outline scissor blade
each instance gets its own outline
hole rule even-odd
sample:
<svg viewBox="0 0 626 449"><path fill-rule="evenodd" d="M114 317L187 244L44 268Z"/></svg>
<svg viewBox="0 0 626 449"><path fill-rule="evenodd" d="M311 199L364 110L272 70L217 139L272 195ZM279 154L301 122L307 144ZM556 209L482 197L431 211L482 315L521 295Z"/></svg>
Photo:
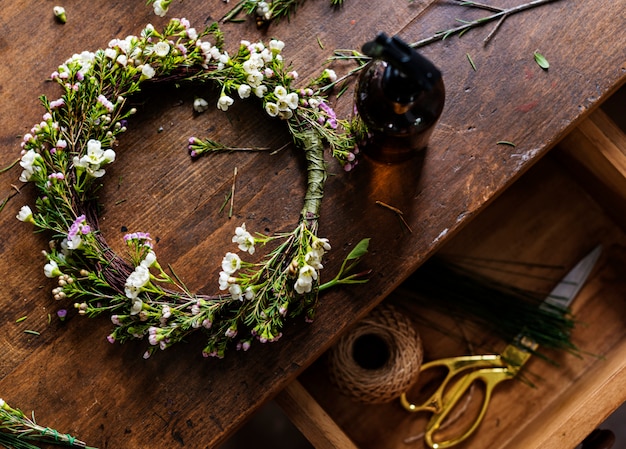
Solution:
<svg viewBox="0 0 626 449"><path fill-rule="evenodd" d="M589 276L599 257L602 251L602 247L598 245L588 254L576 264L554 288L543 302L541 307L557 307L565 309L570 306L575 297L576 297Z"/></svg>

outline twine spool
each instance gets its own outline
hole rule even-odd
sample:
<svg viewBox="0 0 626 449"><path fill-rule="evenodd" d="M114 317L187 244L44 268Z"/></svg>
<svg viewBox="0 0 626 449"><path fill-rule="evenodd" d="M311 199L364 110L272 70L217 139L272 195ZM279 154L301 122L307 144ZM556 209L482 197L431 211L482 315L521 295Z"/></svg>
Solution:
<svg viewBox="0 0 626 449"><path fill-rule="evenodd" d="M329 352L329 365L331 381L345 393L352 396L358 401L372 404L389 402L398 397L416 382L422 361L423 353L420 337L410 319L387 303L376 308L340 340Z"/></svg>

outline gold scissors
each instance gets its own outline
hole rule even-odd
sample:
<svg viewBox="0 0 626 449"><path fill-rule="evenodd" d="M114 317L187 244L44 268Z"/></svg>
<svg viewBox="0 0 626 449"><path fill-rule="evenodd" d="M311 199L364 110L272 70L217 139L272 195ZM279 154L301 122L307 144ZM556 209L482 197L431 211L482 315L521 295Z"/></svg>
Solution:
<svg viewBox="0 0 626 449"><path fill-rule="evenodd" d="M448 374L434 392L420 405L413 404L407 398L406 392L401 395L400 400L404 408L411 412L428 412L432 413L424 434L425 444L434 449L442 449L451 447L465 440L476 431L485 415L495 386L503 381L514 378L538 346L533 340L521 334L499 354L452 357L429 362L422 366L420 375L429 370L446 369ZM573 267L545 299L540 307L559 307L565 310L577 295L590 274L601 253L601 247L597 246ZM482 382L484 386L483 402L473 422L458 436L435 442L443 424L464 397L474 382Z"/></svg>

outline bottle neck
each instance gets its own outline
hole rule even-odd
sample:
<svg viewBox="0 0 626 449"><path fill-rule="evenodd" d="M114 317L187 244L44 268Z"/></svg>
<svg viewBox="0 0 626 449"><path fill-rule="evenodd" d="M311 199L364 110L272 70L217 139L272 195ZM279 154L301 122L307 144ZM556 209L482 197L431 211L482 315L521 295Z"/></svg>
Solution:
<svg viewBox="0 0 626 449"><path fill-rule="evenodd" d="M381 81L381 87L387 99L395 104L402 105L408 105L414 102L417 97L425 91L421 84L390 64L384 61L379 62L385 65Z"/></svg>

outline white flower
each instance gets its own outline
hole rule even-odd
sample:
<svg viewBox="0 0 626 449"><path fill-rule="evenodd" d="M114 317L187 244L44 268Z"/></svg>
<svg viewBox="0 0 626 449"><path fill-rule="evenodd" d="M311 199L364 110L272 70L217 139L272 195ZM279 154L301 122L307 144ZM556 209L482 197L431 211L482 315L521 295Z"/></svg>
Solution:
<svg viewBox="0 0 626 449"><path fill-rule="evenodd" d="M304 264L299 271L299 276L294 286L294 288L298 294L308 293L312 290L313 282L317 279L318 275L316 269L308 264Z"/></svg>
<svg viewBox="0 0 626 449"><path fill-rule="evenodd" d="M57 263L53 260L51 260L46 264L44 266L44 273L46 277L50 278L54 278L62 275L62 273L59 268Z"/></svg>
<svg viewBox="0 0 626 449"><path fill-rule="evenodd" d="M287 108L288 109L280 110L279 109L278 117L283 120L287 120L291 118L293 115L292 111L291 110Z"/></svg>
<svg viewBox="0 0 626 449"><path fill-rule="evenodd" d="M315 268L315 269L319 270L323 268L323 266L321 262L322 258L322 254L316 251L311 251L305 254L305 262Z"/></svg>
<svg viewBox="0 0 626 449"><path fill-rule="evenodd" d="M312 248L315 250L322 250L323 252L331 250L331 246L328 239L326 238L317 238L316 236L312 242Z"/></svg>
<svg viewBox="0 0 626 449"><path fill-rule="evenodd" d="M66 244L68 249L71 250L75 250L80 248L82 243L82 239L80 234L76 234L72 236L67 238L67 240Z"/></svg>
<svg viewBox="0 0 626 449"><path fill-rule="evenodd" d="M323 73L324 76L328 78L330 82L334 82L337 80L337 76L335 71L331 69L325 69Z"/></svg>
<svg viewBox="0 0 626 449"><path fill-rule="evenodd" d="M248 286L244 292L244 295L245 299L250 300L254 299L255 295L255 293L252 287L250 286Z"/></svg>
<svg viewBox="0 0 626 449"><path fill-rule="evenodd" d="M248 74L246 78L247 83L252 87L255 88L259 87L263 81L264 77L262 73L258 70Z"/></svg>
<svg viewBox="0 0 626 449"><path fill-rule="evenodd" d="M155 69L151 66L148 64L144 64L142 67L142 77L146 79L150 79L154 77L156 73Z"/></svg>
<svg viewBox="0 0 626 449"><path fill-rule="evenodd" d="M197 32L195 28L188 28L187 31L187 35L190 40L196 40L198 36Z"/></svg>
<svg viewBox="0 0 626 449"><path fill-rule="evenodd" d="M280 53L286 44L282 41L274 39L270 41L269 45L270 51L271 49L273 53Z"/></svg>
<svg viewBox="0 0 626 449"><path fill-rule="evenodd" d="M263 98L263 97L267 92L268 88L264 85L260 85L260 86L254 88L254 94L259 98Z"/></svg>
<svg viewBox="0 0 626 449"><path fill-rule="evenodd" d="M237 254L229 252L227 252L222 261L222 270L227 273L232 274L236 272L241 266L241 260Z"/></svg>
<svg viewBox="0 0 626 449"><path fill-rule="evenodd" d="M84 51L79 54L74 54L71 58L66 61L66 64L75 63L79 64L80 68L77 72L84 77L91 69L93 65L95 58L95 53L87 51Z"/></svg>
<svg viewBox="0 0 626 449"><path fill-rule="evenodd" d="M277 99L281 100L286 98L288 93L286 88L284 86L280 85L277 85L274 90L274 94L277 98Z"/></svg>
<svg viewBox="0 0 626 449"><path fill-rule="evenodd" d="M247 251L250 255L254 254L255 250L255 239L248 231L246 231L245 223L235 229L235 234L232 239L232 243L237 243L240 251Z"/></svg>
<svg viewBox="0 0 626 449"><path fill-rule="evenodd" d="M265 107L266 111L269 116L273 117L277 116L278 112L279 112L279 108L277 104L272 102L268 102Z"/></svg>
<svg viewBox="0 0 626 449"><path fill-rule="evenodd" d="M253 72L259 71L263 64L263 61L258 59L251 56L250 59L247 60L242 63L242 67L244 71L248 74L255 73Z"/></svg>
<svg viewBox="0 0 626 449"><path fill-rule="evenodd" d="M33 214L31 208L27 205L23 205L16 217L17 219L23 222L27 222L34 223Z"/></svg>
<svg viewBox="0 0 626 449"><path fill-rule="evenodd" d="M267 63L271 62L273 58L273 56L270 50L266 48L265 48L261 51L260 55L264 62Z"/></svg>
<svg viewBox="0 0 626 449"><path fill-rule="evenodd" d="M90 163L99 165L105 163L110 163L114 161L116 154L112 149L102 150L100 141L93 139L89 139L87 146L87 156L89 159Z"/></svg>
<svg viewBox="0 0 626 449"><path fill-rule="evenodd" d="M147 24L143 30L142 29L141 36L144 38L146 38L151 37L155 30L154 26L151 24Z"/></svg>
<svg viewBox="0 0 626 449"><path fill-rule="evenodd" d="M58 18L61 23L66 23L67 18L65 9L61 6L54 6L53 9L53 14Z"/></svg>
<svg viewBox="0 0 626 449"><path fill-rule="evenodd" d="M156 43L153 48L154 53L159 57L163 58L164 57L170 52L170 46L167 42L161 41L157 43Z"/></svg>
<svg viewBox="0 0 626 449"><path fill-rule="evenodd" d="M92 176L96 178L102 177L106 172L101 168L101 165L110 163L114 161L116 154L112 149L102 150L100 141L94 139L90 139L87 144L87 153L79 159L76 155L73 159L73 162L76 167L85 169Z"/></svg>
<svg viewBox="0 0 626 449"><path fill-rule="evenodd" d="M154 11L154 12L157 16L164 17L166 14L169 7L169 2L166 1L168 0L156 0L153 5Z"/></svg>
<svg viewBox="0 0 626 449"><path fill-rule="evenodd" d="M133 302L130 309L130 315L136 315L140 313L143 307L143 303L141 299L137 298L133 298Z"/></svg>
<svg viewBox="0 0 626 449"><path fill-rule="evenodd" d="M135 268L135 270L129 276L126 281L125 286L125 290L126 296L130 299L136 299L144 286L148 284L150 280L150 273L147 267L140 265Z"/></svg>
<svg viewBox="0 0 626 449"><path fill-rule="evenodd" d="M218 58L217 58L219 63L226 64L230 61L230 58L227 52L223 52L225 53L220 54Z"/></svg>
<svg viewBox="0 0 626 449"><path fill-rule="evenodd" d="M230 106L234 103L233 99L227 95L221 95L218 101L217 106L220 110L225 111L227 111Z"/></svg>
<svg viewBox="0 0 626 449"><path fill-rule="evenodd" d="M209 106L207 101L205 99L201 98L196 98L193 103L193 107L196 112L201 113L207 110Z"/></svg>
<svg viewBox="0 0 626 449"><path fill-rule="evenodd" d="M211 58L217 61L219 60L222 54L221 53L218 47L214 46L212 47L211 47L209 51Z"/></svg>
<svg viewBox="0 0 626 449"><path fill-rule="evenodd" d="M263 17L268 13L270 12L269 4L265 1L261 1L257 3L256 14L259 16Z"/></svg>
<svg viewBox="0 0 626 449"><path fill-rule="evenodd" d="M238 300L243 301L244 298L242 289L240 285L238 284L231 284L229 288L229 292L234 300Z"/></svg>
<svg viewBox="0 0 626 449"><path fill-rule="evenodd" d="M21 182L26 182L30 180L36 171L42 170L39 164L43 159L41 155L35 151L31 149L26 152L22 157L20 161L20 165L23 169L23 171L19 178Z"/></svg>
<svg viewBox="0 0 626 449"><path fill-rule="evenodd" d="M241 99L244 99L249 97L251 93L252 89L250 85L244 84L243 84L238 87L238 94Z"/></svg>
<svg viewBox="0 0 626 449"><path fill-rule="evenodd" d="M237 279L233 277L228 273L224 271L221 271L219 275L219 289L221 290L225 290L229 288L231 284L232 284L236 283Z"/></svg>
<svg viewBox="0 0 626 449"><path fill-rule="evenodd" d="M120 65L125 67L127 65L128 61L128 57L125 55L121 54L116 58L116 62Z"/></svg>
<svg viewBox="0 0 626 449"><path fill-rule="evenodd" d="M148 268L152 266L156 263L157 259L156 255L153 250L149 250L145 257L140 263L141 266Z"/></svg>
<svg viewBox="0 0 626 449"><path fill-rule="evenodd" d="M112 60L114 60L117 58L117 54L118 54L116 50L112 48L108 48L104 50L104 55L108 58Z"/></svg>
<svg viewBox="0 0 626 449"><path fill-rule="evenodd" d="M293 92L291 92L284 99L290 109L294 110L298 107L298 103L299 99L297 93Z"/></svg>

